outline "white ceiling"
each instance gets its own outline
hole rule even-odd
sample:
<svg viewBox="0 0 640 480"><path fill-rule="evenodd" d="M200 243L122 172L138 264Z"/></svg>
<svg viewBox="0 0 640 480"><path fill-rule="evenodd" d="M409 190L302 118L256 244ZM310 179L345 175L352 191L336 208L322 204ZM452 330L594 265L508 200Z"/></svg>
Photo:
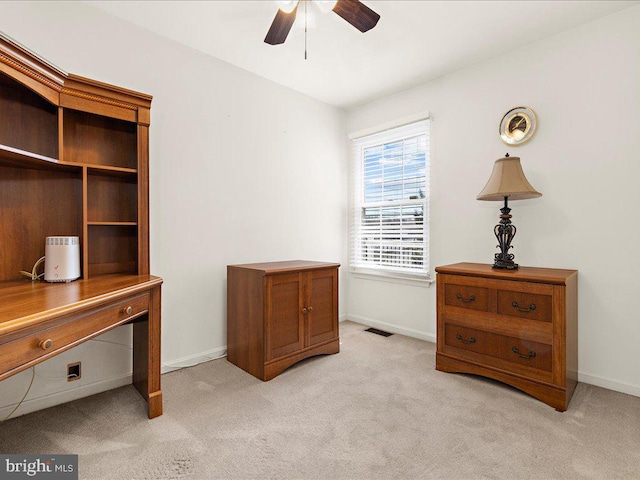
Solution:
<svg viewBox="0 0 640 480"><path fill-rule="evenodd" d="M277 10L275 1L131 1L122 1L87 1L99 9L332 105L344 108L352 108L389 94L406 89L475 63L639 3L635 1L530 1L439 1L363 0L365 4L381 15L378 25L367 33L361 33L333 12L324 14L314 5L308 6L310 28L307 35L308 60L304 59L304 29L294 26L285 43L278 46L267 45L263 41ZM300 19L304 10L301 5L298 10Z"/></svg>

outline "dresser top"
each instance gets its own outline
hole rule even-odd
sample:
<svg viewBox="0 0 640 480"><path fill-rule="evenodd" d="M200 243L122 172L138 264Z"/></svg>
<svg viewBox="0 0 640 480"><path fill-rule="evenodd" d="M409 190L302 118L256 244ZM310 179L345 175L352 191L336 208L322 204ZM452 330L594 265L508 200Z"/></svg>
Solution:
<svg viewBox="0 0 640 480"><path fill-rule="evenodd" d="M500 279L562 285L566 285L568 279L579 272L575 270L547 268L527 267L520 266L517 270L495 269L489 264L467 263L459 263L450 265L435 267L436 273L472 276L487 278Z"/></svg>
<svg viewBox="0 0 640 480"><path fill-rule="evenodd" d="M247 264L233 265L229 265L228 268L237 268L261 271L267 274L274 274L291 272L303 270L314 270L328 268L336 268L340 266L340 264L314 261L296 260L292 260L290 261L283 261Z"/></svg>

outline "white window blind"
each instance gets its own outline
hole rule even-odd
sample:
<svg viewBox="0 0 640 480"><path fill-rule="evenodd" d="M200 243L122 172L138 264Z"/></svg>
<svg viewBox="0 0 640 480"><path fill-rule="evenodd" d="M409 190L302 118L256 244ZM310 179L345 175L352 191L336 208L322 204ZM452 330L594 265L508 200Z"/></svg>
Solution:
<svg viewBox="0 0 640 480"><path fill-rule="evenodd" d="M428 276L429 268L428 243L429 185L429 120L425 119L414 123L353 139L351 159L352 165L352 210L350 266L356 270L365 269L396 273Z"/></svg>

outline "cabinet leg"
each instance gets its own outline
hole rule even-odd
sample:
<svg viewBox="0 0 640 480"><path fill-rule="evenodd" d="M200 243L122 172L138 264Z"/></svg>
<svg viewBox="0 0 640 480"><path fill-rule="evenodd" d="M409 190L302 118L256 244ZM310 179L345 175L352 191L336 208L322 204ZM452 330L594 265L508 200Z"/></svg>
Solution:
<svg viewBox="0 0 640 480"><path fill-rule="evenodd" d="M160 326L160 297L160 286L151 290L150 306L147 318L133 324L133 383L135 387L148 403L148 417L153 418L162 415L162 396L160 378L160 367L161 363L160 354L161 333Z"/></svg>

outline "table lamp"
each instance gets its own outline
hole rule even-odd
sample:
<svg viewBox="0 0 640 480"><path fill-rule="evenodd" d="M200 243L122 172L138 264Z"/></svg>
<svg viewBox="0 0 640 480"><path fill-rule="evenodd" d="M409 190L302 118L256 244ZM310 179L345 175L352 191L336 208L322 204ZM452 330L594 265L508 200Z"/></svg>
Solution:
<svg viewBox="0 0 640 480"><path fill-rule="evenodd" d="M522 169L519 157L510 157L508 152L504 158L496 159L491 176L483 190L477 195L477 200L498 201L504 200L504 206L501 210L500 221L494 228L494 233L499 243L500 253L495 254L493 268L514 270L519 267L514 261L514 254L509 253L512 241L516 233L516 228L511 222L510 208L508 206L508 200L519 200L540 197L542 194L535 190L526 178Z"/></svg>

